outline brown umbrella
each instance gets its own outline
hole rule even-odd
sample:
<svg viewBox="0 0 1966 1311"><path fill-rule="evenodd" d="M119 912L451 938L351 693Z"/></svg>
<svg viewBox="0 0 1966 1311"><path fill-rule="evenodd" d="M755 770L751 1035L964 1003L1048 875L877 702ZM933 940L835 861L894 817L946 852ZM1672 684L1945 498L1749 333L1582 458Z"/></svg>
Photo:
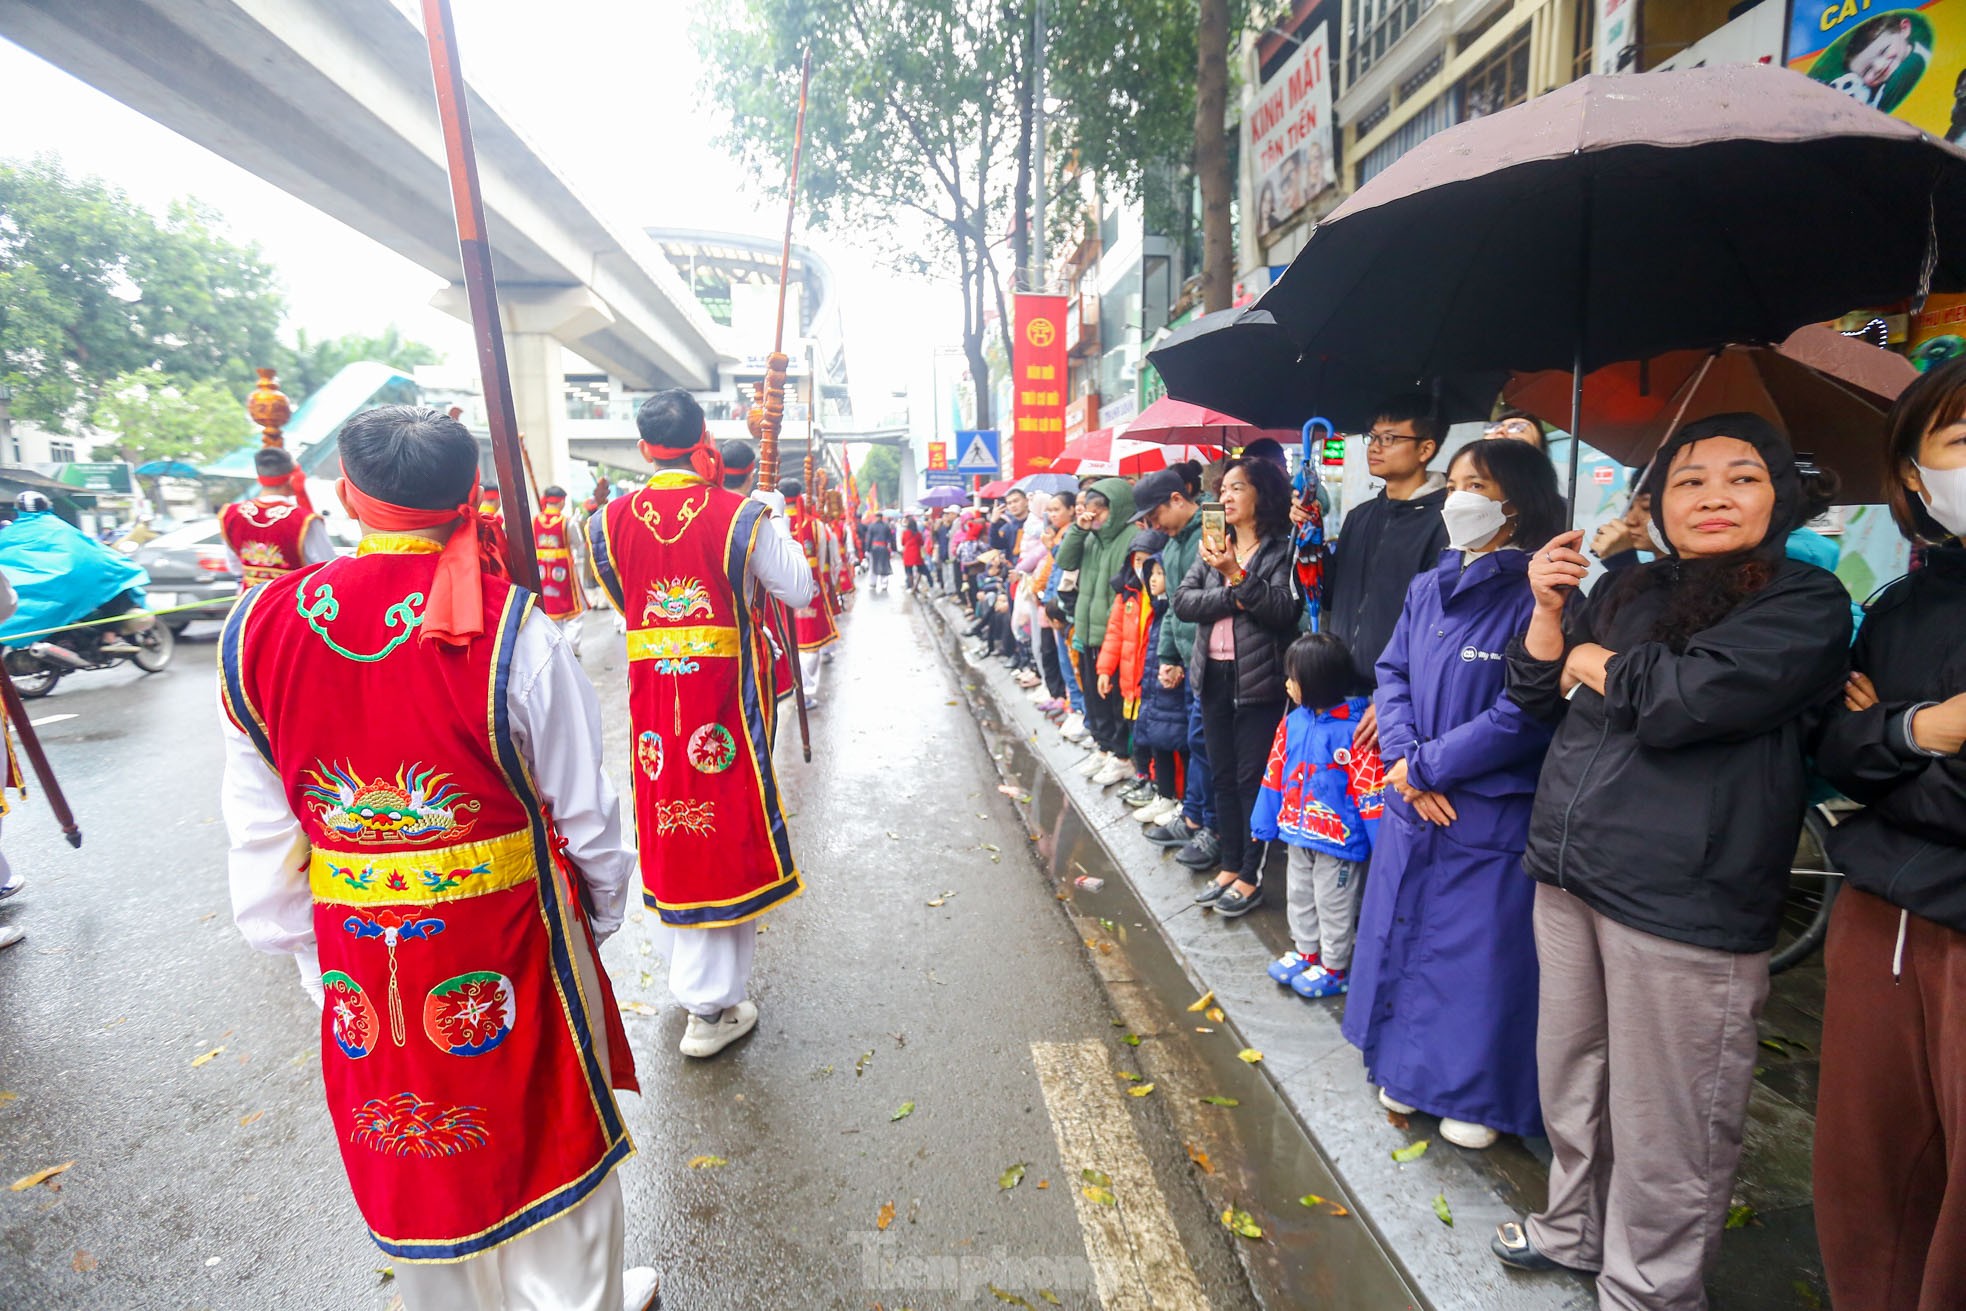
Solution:
<svg viewBox="0 0 1966 1311"><path fill-rule="evenodd" d="M1882 500L1885 486L1884 413L1918 373L1904 358L1821 325L1809 325L1774 347L1731 345L1716 350L1668 352L1645 360L1610 364L1587 375L1582 422L1591 445L1628 465L1642 465L1681 424L1716 414L1743 411L1759 414L1784 429L1796 450L1808 453L1842 479L1841 504L1869 504ZM1564 428L1572 422L1573 378L1568 369L1517 374L1504 390L1505 402Z"/></svg>

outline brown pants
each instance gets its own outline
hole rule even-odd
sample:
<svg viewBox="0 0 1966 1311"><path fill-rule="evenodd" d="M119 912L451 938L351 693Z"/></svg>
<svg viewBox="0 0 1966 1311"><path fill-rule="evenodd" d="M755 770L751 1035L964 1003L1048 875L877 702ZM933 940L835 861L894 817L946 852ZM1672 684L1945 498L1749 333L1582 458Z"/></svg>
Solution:
<svg viewBox="0 0 1966 1311"><path fill-rule="evenodd" d="M1768 993L1767 953L1737 954L1676 942L1618 924L1553 886L1538 885L1533 919L1541 973L1537 1050L1541 1102L1553 1156L1547 1208L1526 1222L1532 1243L1544 1254L1571 1267L1598 1271L1599 1306L1614 1311L1699 1311L1708 1305L1703 1282L1718 1253L1738 1161L1758 1038L1755 1023Z"/></svg>
<svg viewBox="0 0 1966 1311"><path fill-rule="evenodd" d="M1879 898L1847 888L1836 904L1825 950L1828 978L1814 1166L1817 1229L1836 1311L1953 1311L1966 1306L1966 935L1915 915L1905 918L1901 973L1892 977L1902 912Z"/></svg>

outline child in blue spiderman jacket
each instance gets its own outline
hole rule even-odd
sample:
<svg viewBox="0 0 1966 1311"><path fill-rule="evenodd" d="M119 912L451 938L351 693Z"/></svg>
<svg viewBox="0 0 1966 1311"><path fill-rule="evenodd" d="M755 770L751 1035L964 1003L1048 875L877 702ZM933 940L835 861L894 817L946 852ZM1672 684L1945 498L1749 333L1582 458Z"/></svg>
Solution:
<svg viewBox="0 0 1966 1311"><path fill-rule="evenodd" d="M1252 836L1263 841L1283 840L1288 849L1287 906L1294 949L1269 966L1269 977L1309 999L1346 993L1353 947L1357 898L1383 807L1383 766L1376 749L1356 751L1352 736L1370 698L1354 694L1356 677L1349 649L1340 638L1321 632L1298 637L1286 653L1286 690L1296 706L1280 721L1251 820Z"/></svg>

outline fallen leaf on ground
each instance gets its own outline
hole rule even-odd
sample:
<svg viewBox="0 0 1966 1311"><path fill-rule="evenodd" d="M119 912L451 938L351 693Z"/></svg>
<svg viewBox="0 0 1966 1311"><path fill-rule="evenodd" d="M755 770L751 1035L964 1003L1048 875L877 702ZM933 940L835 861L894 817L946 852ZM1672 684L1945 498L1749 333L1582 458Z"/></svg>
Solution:
<svg viewBox="0 0 1966 1311"><path fill-rule="evenodd" d="M9 1091L0 1091L0 1106L19 1099L19 1094Z"/></svg>
<svg viewBox="0 0 1966 1311"><path fill-rule="evenodd" d="M190 1063L193 1069L204 1065L215 1059L220 1054L226 1050L225 1045L220 1045L194 1058Z"/></svg>
<svg viewBox="0 0 1966 1311"><path fill-rule="evenodd" d="M1246 1048L1238 1052L1238 1058L1244 1062L1252 1065L1263 1061L1263 1053L1257 1049Z"/></svg>
<svg viewBox="0 0 1966 1311"><path fill-rule="evenodd" d="M1142 1040L1138 1034L1128 1033L1122 1036L1121 1041L1130 1047L1139 1047Z"/></svg>
<svg viewBox="0 0 1966 1311"><path fill-rule="evenodd" d="M896 1208L894 1202L890 1201L883 1204L878 1211L876 1223L878 1230L884 1232L892 1223L896 1214Z"/></svg>
<svg viewBox="0 0 1966 1311"><path fill-rule="evenodd" d="M96 1270L98 1266L98 1260L88 1251L81 1249L76 1249L71 1264L73 1270L79 1273L84 1273Z"/></svg>
<svg viewBox="0 0 1966 1311"><path fill-rule="evenodd" d="M1046 1180L1041 1180L1034 1186L1039 1190L1048 1190L1049 1186L1049 1182L1047 1178Z"/></svg>
<svg viewBox="0 0 1966 1311"><path fill-rule="evenodd" d="M375 1268L374 1271L383 1281L393 1280L394 1276L393 1265Z"/></svg>
<svg viewBox="0 0 1966 1311"><path fill-rule="evenodd" d="M992 1283L985 1285L996 1299L1002 1302L1027 1308L1031 1308L1031 1304L1027 1300L1020 1296L1002 1289Z"/></svg>
<svg viewBox="0 0 1966 1311"><path fill-rule="evenodd" d="M996 844L985 843L981 845L980 849L987 852L996 853L1000 852L1000 848Z"/></svg>
<svg viewBox="0 0 1966 1311"><path fill-rule="evenodd" d="M265 1115L265 1111L262 1110L249 1113L241 1118L239 1122L241 1127L245 1127L257 1122Z"/></svg>
<svg viewBox="0 0 1966 1311"><path fill-rule="evenodd" d="M890 1117L891 1122L902 1120L912 1115L916 1108L916 1104L911 1100L900 1105Z"/></svg>
<svg viewBox="0 0 1966 1311"><path fill-rule="evenodd" d="M1025 1175L1027 1167L1024 1163L1019 1163L1006 1168L999 1178L999 1184L1000 1190L1009 1190L1018 1186L1022 1181Z"/></svg>
<svg viewBox="0 0 1966 1311"><path fill-rule="evenodd" d="M1325 1214L1335 1217L1349 1216L1349 1211L1341 1205L1316 1194L1306 1194L1298 1199L1301 1206L1309 1208L1322 1208Z"/></svg>
<svg viewBox="0 0 1966 1311"><path fill-rule="evenodd" d="M870 1063L874 1055L873 1051L866 1051L855 1061L855 1069L856 1077L860 1077L864 1072L865 1067Z"/></svg>
<svg viewBox="0 0 1966 1311"><path fill-rule="evenodd" d="M21 1192L42 1184L68 1170L76 1163L73 1159L35 1172L15 1181L11 1186L11 1191Z"/></svg>
<svg viewBox="0 0 1966 1311"><path fill-rule="evenodd" d="M1129 1071L1116 1071L1116 1077L1121 1080L1129 1082L1138 1082L1143 1078L1139 1074Z"/></svg>
<svg viewBox="0 0 1966 1311"><path fill-rule="evenodd" d="M1201 997L1187 1007L1189 1013L1202 1013L1212 1006L1216 995L1212 990L1207 992Z"/></svg>
<svg viewBox="0 0 1966 1311"><path fill-rule="evenodd" d="M1449 1227L1453 1227L1454 1220L1448 1203L1443 1192L1437 1194L1432 1204L1435 1213L1442 1223Z"/></svg>
<svg viewBox="0 0 1966 1311"><path fill-rule="evenodd" d="M1805 1279L1793 1280L1791 1287L1798 1299L1799 1304L1807 1311L1823 1311L1824 1304L1820 1293Z"/></svg>
<svg viewBox="0 0 1966 1311"><path fill-rule="evenodd" d="M624 1012L640 1015L650 1016L659 1015L659 1008L645 1002L631 1000L619 1003L619 1009Z"/></svg>
<svg viewBox="0 0 1966 1311"><path fill-rule="evenodd" d="M1772 1038L1764 1038L1759 1041L1759 1046L1786 1056L1788 1054L1785 1045L1779 1040Z"/></svg>
<svg viewBox="0 0 1966 1311"><path fill-rule="evenodd" d="M1058 1306L1063 1304L1056 1294L1047 1288L1040 1288L1037 1293L1040 1299L1049 1305Z"/></svg>
<svg viewBox="0 0 1966 1311"><path fill-rule="evenodd" d="M999 785L997 790L1001 793L1008 796L1016 797L1020 795L1021 789L1014 785L1009 784Z"/></svg>
<svg viewBox="0 0 1966 1311"><path fill-rule="evenodd" d="M896 831L888 830L885 833L887 838L898 841L900 836Z"/></svg>
<svg viewBox="0 0 1966 1311"><path fill-rule="evenodd" d="M1400 1130L1407 1130L1410 1126L1410 1120L1407 1115L1394 1111L1388 1110L1386 1114L1389 1125Z"/></svg>
<svg viewBox="0 0 1966 1311"><path fill-rule="evenodd" d="M930 907L941 907L946 904L946 900L941 898L927 900L926 905Z"/></svg>
<svg viewBox="0 0 1966 1311"><path fill-rule="evenodd" d="M1211 1026L1194 1026L1194 1032L1202 1034L1213 1034L1216 1030Z"/></svg>
<svg viewBox="0 0 1966 1311"><path fill-rule="evenodd" d="M1155 1088L1155 1084L1151 1082L1145 1082L1130 1087L1125 1090L1129 1096L1137 1098L1144 1097L1151 1094Z"/></svg>
<svg viewBox="0 0 1966 1311"><path fill-rule="evenodd" d="M1109 1176L1102 1172L1091 1168L1083 1168L1081 1172L1081 1178L1084 1183L1095 1186L1104 1187L1110 1187L1112 1182Z"/></svg>
<svg viewBox="0 0 1966 1311"><path fill-rule="evenodd" d="M1083 1196L1095 1203L1107 1206L1117 1206L1117 1200L1115 1196L1109 1189L1104 1187L1093 1186L1081 1189Z"/></svg>
<svg viewBox="0 0 1966 1311"><path fill-rule="evenodd" d="M1196 1147L1192 1144L1184 1144L1184 1148L1192 1162L1205 1173L1214 1174L1214 1168L1206 1152Z"/></svg>
<svg viewBox="0 0 1966 1311"><path fill-rule="evenodd" d="M1203 1103L1223 1107L1238 1107L1239 1103L1238 1099L1217 1095L1210 1095L1199 1098Z"/></svg>
<svg viewBox="0 0 1966 1311"><path fill-rule="evenodd" d="M706 1154L691 1158L687 1163L688 1168L695 1169L703 1169L720 1167L729 1164L727 1160L719 1156Z"/></svg>
<svg viewBox="0 0 1966 1311"><path fill-rule="evenodd" d="M1392 1159L1400 1163L1409 1163L1418 1159L1426 1153L1430 1140L1426 1139L1421 1139L1415 1142L1391 1151Z"/></svg>
<svg viewBox="0 0 1966 1311"><path fill-rule="evenodd" d="M1752 1206L1745 1204L1736 1204L1729 1207L1724 1227L1728 1230L1742 1229L1757 1219L1757 1213Z"/></svg>
<svg viewBox="0 0 1966 1311"><path fill-rule="evenodd" d="M1226 1018L1224 1010L1218 1006L1212 1006L1206 1010L1205 1017L1213 1023L1218 1024L1224 1023Z"/></svg>
<svg viewBox="0 0 1966 1311"><path fill-rule="evenodd" d="M1263 1232L1248 1211L1228 1209L1222 1212L1221 1221L1224 1226L1240 1236L1253 1241L1262 1240Z"/></svg>

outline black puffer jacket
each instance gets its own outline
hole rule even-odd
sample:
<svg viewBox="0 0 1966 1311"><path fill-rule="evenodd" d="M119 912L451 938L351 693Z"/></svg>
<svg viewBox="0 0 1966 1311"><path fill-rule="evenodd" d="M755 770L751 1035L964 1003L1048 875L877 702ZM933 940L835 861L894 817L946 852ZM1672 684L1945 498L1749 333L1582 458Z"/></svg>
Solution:
<svg viewBox="0 0 1966 1311"><path fill-rule="evenodd" d="M1662 621L1684 577L1676 552L1605 581L1565 612L1566 648L1592 641L1611 649L1603 695L1581 686L1566 704L1560 693L1561 662L1535 662L1518 638L1509 650L1509 694L1529 713L1560 721L1539 780L1523 865L1540 882L1558 885L1616 922L1668 939L1741 954L1773 948L1806 797L1804 758L1808 742L1845 681L1851 627L1848 594L1833 573L1780 556L1783 542L1804 514L1793 455L1767 421L1737 413L1689 424L1656 453L1645 488L1659 506L1677 449L1718 432L1750 441L1766 461L1776 497L1768 530L1755 555L1770 571L1770 580L1727 613L1676 643L1658 639Z"/></svg>
<svg viewBox="0 0 1966 1311"><path fill-rule="evenodd" d="M1448 542L1441 510L1448 493L1443 483L1436 483L1410 500L1393 500L1382 492L1346 514L1331 556L1325 583L1323 629L1343 639L1353 655L1355 671L1365 687L1374 684L1374 666L1395 631L1412 579L1435 565Z"/></svg>
<svg viewBox="0 0 1966 1311"><path fill-rule="evenodd" d="M1891 585L1870 606L1851 663L1870 678L1881 700L1870 710L1853 713L1836 704L1817 750L1817 768L1827 779L1868 809L1833 830L1829 851L1850 884L1922 917L1966 933L1966 757L1937 758L1918 752L1905 736L1907 712L1923 703L1942 701L1966 691L1966 548L1956 546L1931 552L1925 567Z"/></svg>
<svg viewBox="0 0 1966 1311"><path fill-rule="evenodd" d="M1283 651L1294 638L1303 600L1297 589L1291 543L1283 536L1266 539L1247 563L1243 581L1232 589L1220 573L1198 556L1174 596L1173 607L1178 618L1196 626L1187 661L1188 674L1197 697L1202 693L1206 670L1209 629L1220 619L1233 615L1236 646L1236 705L1257 705L1285 701Z"/></svg>

